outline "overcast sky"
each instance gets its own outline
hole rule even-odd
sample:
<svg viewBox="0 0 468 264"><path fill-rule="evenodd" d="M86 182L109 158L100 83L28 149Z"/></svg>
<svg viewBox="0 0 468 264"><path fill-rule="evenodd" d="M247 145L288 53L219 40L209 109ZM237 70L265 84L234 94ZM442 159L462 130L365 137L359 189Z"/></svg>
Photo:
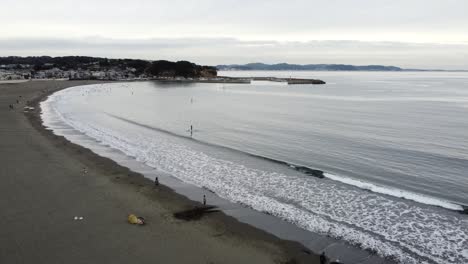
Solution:
<svg viewBox="0 0 468 264"><path fill-rule="evenodd" d="M260 61L270 63L284 62L305 64L310 63L379 64L393 65L411 68L429 68L468 69L468 0L269 0L184 0L135 0L131 1L113 0L0 0L1 11L0 20L0 56L13 55L82 55L110 57L124 57L148 59L190 60L204 64L248 63Z"/></svg>

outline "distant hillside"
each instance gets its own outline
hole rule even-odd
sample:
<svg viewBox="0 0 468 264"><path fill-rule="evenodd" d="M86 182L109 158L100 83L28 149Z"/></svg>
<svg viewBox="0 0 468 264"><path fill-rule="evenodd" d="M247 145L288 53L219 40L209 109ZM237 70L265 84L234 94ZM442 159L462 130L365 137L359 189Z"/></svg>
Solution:
<svg viewBox="0 0 468 264"><path fill-rule="evenodd" d="M282 63L278 64L251 63L250 63L248 64L240 65L236 64L228 65L220 65L216 66L218 70L226 71L227 70L243 70L247 71L252 70L259 70L280 71L285 70L294 71L298 70L321 71L403 71L404 69L397 67L393 66L373 65L360 66L340 64L311 64L303 65Z"/></svg>

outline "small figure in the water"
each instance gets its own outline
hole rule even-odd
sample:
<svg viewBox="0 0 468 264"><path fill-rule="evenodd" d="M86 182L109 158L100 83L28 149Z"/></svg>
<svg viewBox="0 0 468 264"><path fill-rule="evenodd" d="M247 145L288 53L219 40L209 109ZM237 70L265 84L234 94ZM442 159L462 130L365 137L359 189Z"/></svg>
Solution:
<svg viewBox="0 0 468 264"><path fill-rule="evenodd" d="M203 195L203 205L206 206L206 195Z"/></svg>
<svg viewBox="0 0 468 264"><path fill-rule="evenodd" d="M157 185L158 187L159 183L158 177L156 177L154 182L156 187Z"/></svg>

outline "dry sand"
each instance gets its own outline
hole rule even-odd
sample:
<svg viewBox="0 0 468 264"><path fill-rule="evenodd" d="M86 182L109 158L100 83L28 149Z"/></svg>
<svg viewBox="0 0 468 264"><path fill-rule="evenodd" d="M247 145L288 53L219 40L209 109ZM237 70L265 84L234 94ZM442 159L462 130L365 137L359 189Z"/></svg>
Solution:
<svg viewBox="0 0 468 264"><path fill-rule="evenodd" d="M88 150L73 144L43 128L40 121L38 108L30 113L22 112L27 100L33 107L49 93L63 88L92 83L84 81L33 81L24 83L0 84L0 263L114 263L309 263L318 263L318 258L298 243L281 240L267 233L242 223L221 213L208 214L199 220L187 222L175 219L172 213L198 205L163 186L154 189L152 182L108 159L100 157ZM145 226L134 226L127 223L125 218L131 213L144 216L149 223ZM15 110L9 110L8 104L15 104ZM74 216L83 217L83 220L74 220ZM87 168L88 173L83 173L83 168ZM16 104L18 98L21 102Z"/></svg>

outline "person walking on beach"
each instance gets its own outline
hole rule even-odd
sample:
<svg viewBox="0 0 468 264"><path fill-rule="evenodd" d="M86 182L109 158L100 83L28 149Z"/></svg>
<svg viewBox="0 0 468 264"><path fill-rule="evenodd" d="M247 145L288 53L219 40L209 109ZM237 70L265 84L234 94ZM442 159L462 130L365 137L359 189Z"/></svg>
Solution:
<svg viewBox="0 0 468 264"><path fill-rule="evenodd" d="M190 125L190 132L191 138L193 135L193 127L194 126Z"/></svg>
<svg viewBox="0 0 468 264"><path fill-rule="evenodd" d="M320 264L326 264L327 262L327 258L325 254L325 252L322 252L320 256Z"/></svg>
<svg viewBox="0 0 468 264"><path fill-rule="evenodd" d="M203 195L203 205L206 206L206 195Z"/></svg>
<svg viewBox="0 0 468 264"><path fill-rule="evenodd" d="M159 185L159 181L157 176L155 179L155 186L158 186Z"/></svg>

